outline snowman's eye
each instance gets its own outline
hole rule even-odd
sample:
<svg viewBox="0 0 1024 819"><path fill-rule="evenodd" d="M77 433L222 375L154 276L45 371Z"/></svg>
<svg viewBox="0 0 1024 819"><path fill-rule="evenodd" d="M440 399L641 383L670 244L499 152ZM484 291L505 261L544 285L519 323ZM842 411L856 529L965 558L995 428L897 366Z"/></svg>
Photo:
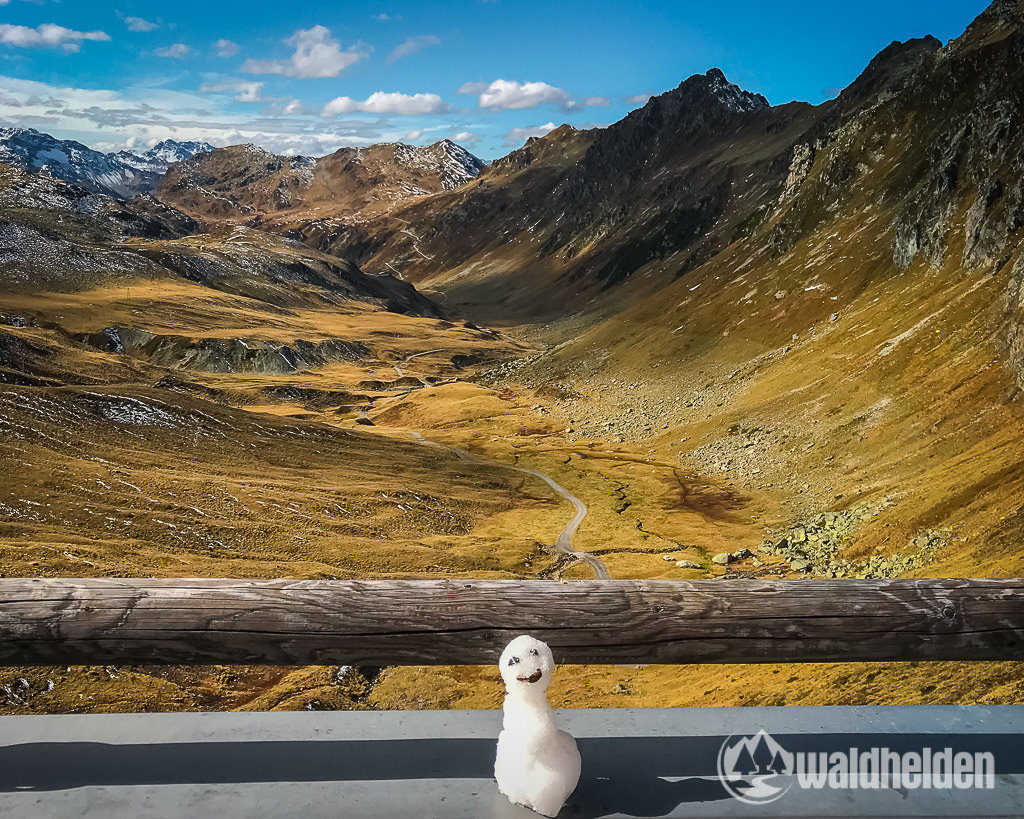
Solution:
<svg viewBox="0 0 1024 819"><path fill-rule="evenodd" d="M517 664L520 662L520 658L514 656L509 659L508 664L510 666Z"/></svg>
<svg viewBox="0 0 1024 819"><path fill-rule="evenodd" d="M539 656L539 653L537 649L531 649L530 651L531 655L535 656Z"/></svg>

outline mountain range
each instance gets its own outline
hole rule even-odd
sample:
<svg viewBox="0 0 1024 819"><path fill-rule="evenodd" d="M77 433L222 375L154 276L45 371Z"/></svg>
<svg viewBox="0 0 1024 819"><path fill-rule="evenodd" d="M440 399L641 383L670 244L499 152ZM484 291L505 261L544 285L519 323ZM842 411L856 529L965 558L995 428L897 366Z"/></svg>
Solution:
<svg viewBox="0 0 1024 819"><path fill-rule="evenodd" d="M126 150L110 153L103 153L72 140L60 140L31 128L0 127L0 161L34 173L38 173L78 184L92 191L123 198L153 191L160 179L171 165L202 152L213 150L213 146L203 142L164 140L142 154Z"/></svg>
<svg viewBox="0 0 1024 819"><path fill-rule="evenodd" d="M323 158L277 156L253 145L234 146L200 154L173 166L162 180L156 195L165 202L186 211L193 217L213 223L245 223L281 227L300 223L304 232L331 230L331 225L346 225L371 219L409 201L456 188L478 176L486 164L452 141L446 139L428 146L413 146L401 143L386 143L363 148L343 148Z"/></svg>
<svg viewBox="0 0 1024 819"><path fill-rule="evenodd" d="M0 181L0 393L17 444L0 443L0 456L33 469L9 469L1 490L0 542L16 542L3 572L82 572L85 558L97 573L350 577L587 577L589 568L554 548L569 509L531 470L544 470L587 504L572 547L598 556L613 578L1018 576L1022 569L1024 473L1024 0L996 0L960 36L945 44L930 36L889 44L834 99L773 105L712 69L685 79L609 127L581 130L564 125L487 165L453 143L345 148L323 158L282 157L253 146L183 146L136 191L145 161L104 155L32 132L5 132ZM995 663L788 668L732 674L695 665L682 688L673 669L638 669L620 686L614 669L586 669L565 705L762 704L1024 700L1016 667ZM408 669L366 676L354 702L414 707L488 705L474 671ZM309 677L275 701L337 703L345 688Z"/></svg>

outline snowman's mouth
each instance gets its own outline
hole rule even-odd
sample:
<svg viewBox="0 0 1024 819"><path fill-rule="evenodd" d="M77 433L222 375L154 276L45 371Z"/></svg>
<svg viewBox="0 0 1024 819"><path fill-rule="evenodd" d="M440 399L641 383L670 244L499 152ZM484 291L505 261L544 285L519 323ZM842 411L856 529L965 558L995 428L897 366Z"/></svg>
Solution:
<svg viewBox="0 0 1024 819"><path fill-rule="evenodd" d="M542 671L539 669L532 674L528 677L517 677L517 680L521 682L534 683L538 682L542 676Z"/></svg>

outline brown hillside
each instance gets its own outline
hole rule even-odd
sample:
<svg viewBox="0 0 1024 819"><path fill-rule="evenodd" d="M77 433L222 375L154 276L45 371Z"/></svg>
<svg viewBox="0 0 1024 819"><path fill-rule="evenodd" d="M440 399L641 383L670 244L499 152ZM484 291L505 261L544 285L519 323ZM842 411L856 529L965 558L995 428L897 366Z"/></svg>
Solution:
<svg viewBox="0 0 1024 819"><path fill-rule="evenodd" d="M423 147L391 142L363 148L343 148L323 158L277 156L252 145L233 146L204 153L172 166L163 178L155 197L208 224L226 222L264 226L281 232L294 222L326 221L326 225L340 225L376 216L412 199L451 189L477 176L484 163L448 139ZM317 229L311 224L305 232Z"/></svg>

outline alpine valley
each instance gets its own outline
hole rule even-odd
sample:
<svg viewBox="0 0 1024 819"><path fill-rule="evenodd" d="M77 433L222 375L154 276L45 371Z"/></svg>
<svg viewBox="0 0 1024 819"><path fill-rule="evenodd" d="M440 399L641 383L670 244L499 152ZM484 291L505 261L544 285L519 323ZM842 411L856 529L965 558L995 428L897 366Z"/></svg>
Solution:
<svg viewBox="0 0 1024 819"><path fill-rule="evenodd" d="M1024 564L1024 0L997 0L957 38L945 44L931 37L891 43L846 89L825 103L771 105L714 69L688 78L607 128L559 127L488 164L453 142L344 148L325 157L279 156L256 146L163 142L147 152L105 154L31 130L0 128L0 573L11 576L152 576L352 578L721 578L1020 577ZM129 710L499 707L500 688L493 668L108 668L8 668L0 685L0 712ZM557 677L550 691L554 706L636 706L1024 702L1024 678L1017 663L584 667ZM572 496L586 512L572 527Z"/></svg>

